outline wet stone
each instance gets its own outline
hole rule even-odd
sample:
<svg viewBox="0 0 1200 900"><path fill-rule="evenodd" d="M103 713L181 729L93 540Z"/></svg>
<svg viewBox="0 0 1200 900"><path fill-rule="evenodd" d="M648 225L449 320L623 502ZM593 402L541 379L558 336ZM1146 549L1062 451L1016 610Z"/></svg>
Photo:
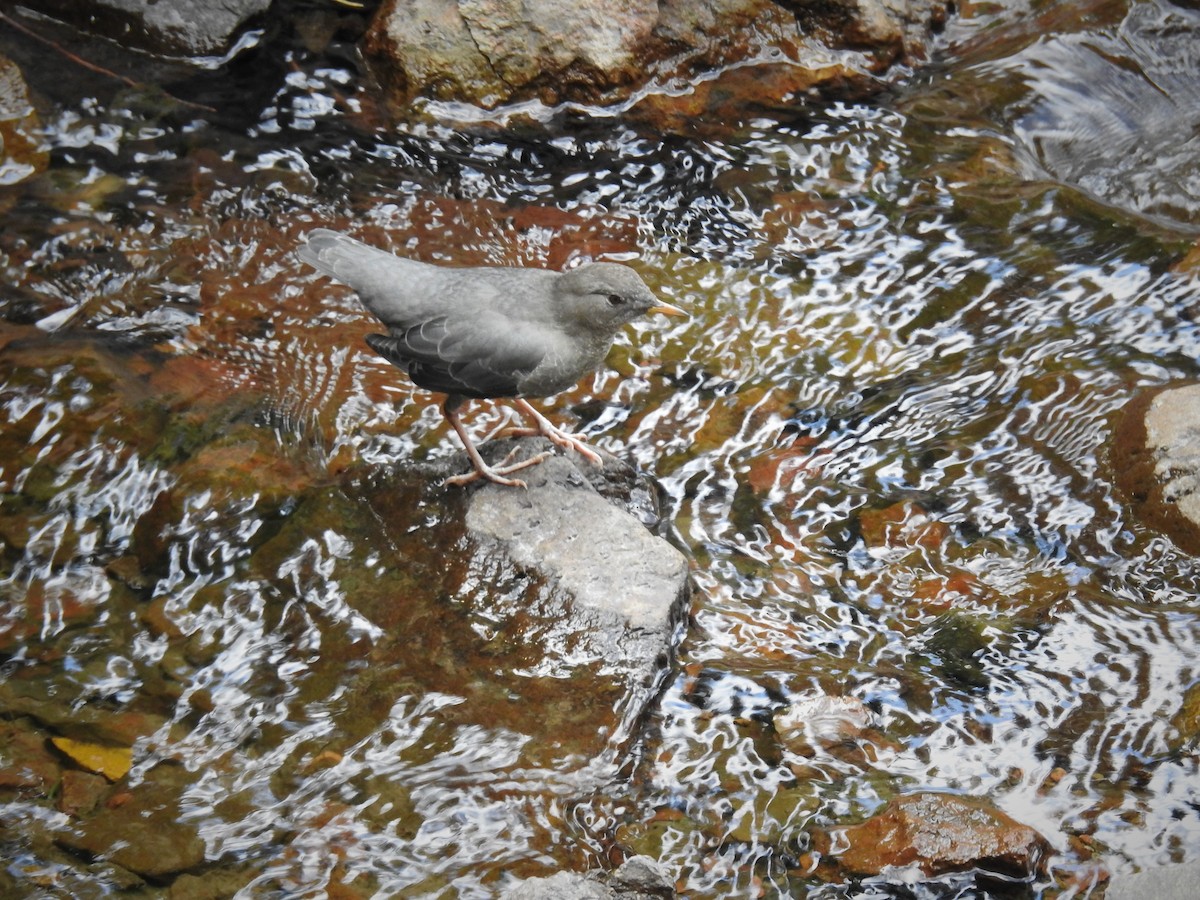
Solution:
<svg viewBox="0 0 1200 900"><path fill-rule="evenodd" d="M1129 403L1114 434L1111 463L1115 479L1129 497L1138 516L1146 525L1170 537L1176 544L1189 553L1200 554L1200 385L1184 385L1141 394Z"/></svg>
<svg viewBox="0 0 1200 900"><path fill-rule="evenodd" d="M11 185L45 169L50 156L39 143L37 134L40 124L29 98L28 88L17 65L0 54L0 185ZM0 210L5 209L5 201L0 198Z"/></svg>
<svg viewBox="0 0 1200 900"><path fill-rule="evenodd" d="M582 873L560 872L547 877L526 879L504 894L505 900L650 900L656 898L667 900L676 896L673 886L660 865L649 857L635 855L611 873L596 872Z"/></svg>
<svg viewBox="0 0 1200 900"><path fill-rule="evenodd" d="M688 592L688 563L681 552L649 531L630 512L600 494L584 470L588 463L557 455L521 473L527 489L515 489L488 484L472 493L466 515L467 532L477 540L481 554L500 553L518 567L533 571L551 584L562 601L562 632L574 632L572 659L598 663L626 694L625 714L637 714L644 708L671 653L673 639ZM524 453L537 452L538 442L522 448ZM614 459L605 466L619 470L623 464Z"/></svg>
<svg viewBox="0 0 1200 900"><path fill-rule="evenodd" d="M370 663L354 676L339 723L348 740L363 739L403 695L441 694L459 699L437 712L439 738L411 750L425 759L443 739L451 747L457 727L485 725L494 735L521 735L521 765L585 769L608 766L621 751L666 674L689 583L685 557L642 525L644 492L632 483L630 469L612 458L605 471L558 455L523 473L529 489L493 486L443 487L440 480L470 466L463 455L435 465L355 474L343 486L298 509L288 526L253 556L253 565L273 572L297 540L330 527L345 537L348 554L338 582L358 615L380 631L374 642L321 654L331 662L369 652ZM503 456L513 447L509 441L496 441L483 447L484 456ZM545 446L535 440L521 452L536 452Z"/></svg>
<svg viewBox="0 0 1200 900"><path fill-rule="evenodd" d="M130 709L115 711L87 705L76 708L70 702L54 697L54 689L41 683L11 681L0 683L0 714L15 716L27 716L53 732L75 740L129 747L139 738L152 734L165 723L165 716Z"/></svg>
<svg viewBox="0 0 1200 900"><path fill-rule="evenodd" d="M1179 708L1170 719L1176 731L1174 741L1180 747L1195 744L1200 741L1200 684L1194 684L1185 691Z"/></svg>
<svg viewBox="0 0 1200 900"><path fill-rule="evenodd" d="M180 821L181 810L180 801L193 776L178 766L165 763L150 771L144 781L121 796L122 803L115 796L93 816L58 834L56 841L66 849L92 857L102 857L114 864L152 881L162 881L177 873L196 867L205 860L205 845L194 826Z"/></svg>
<svg viewBox="0 0 1200 900"><path fill-rule="evenodd" d="M656 100L653 118L679 126L719 103L700 78L699 100L685 93L675 105L676 91L645 91L648 79L686 79L698 73L737 73L740 64L771 56L783 60L744 81L759 80L759 90L746 96L760 104L776 102L797 90L819 84L855 82L860 90L871 82L862 70L883 71L897 58L926 59L934 32L943 25L950 7L942 0L897 0L793 5L760 0L677 0L669 3L542 0L523 4L477 0L421 0L415 3L392 0L381 5L367 36L365 51L377 73L402 105L420 96L492 107L515 100L536 99L550 105L569 100L607 103L649 92ZM859 66L807 63L817 38L847 48ZM798 40L797 18L808 41Z"/></svg>
<svg viewBox="0 0 1200 900"><path fill-rule="evenodd" d="M205 870L202 874L182 874L172 882L167 897L171 900L227 900L237 895L253 878L253 872L243 868Z"/></svg>
<svg viewBox="0 0 1200 900"><path fill-rule="evenodd" d="M825 856L835 847L841 848L829 860L845 874L864 876L880 875L892 868L915 868L928 877L974 869L1007 877L1030 878L1040 871L1050 846L1037 831L1020 823L981 799L934 793L921 793L894 799L883 811L859 824L830 833L820 832L814 836L814 847Z"/></svg>
<svg viewBox="0 0 1200 900"><path fill-rule="evenodd" d="M132 43L144 49L173 54L198 55L218 55L230 47L237 31L253 17L266 11L270 0L224 0L220 3L208 3L201 0L160 0L150 3L138 0L29 0L26 5L69 22L90 32L124 43Z"/></svg>
<svg viewBox="0 0 1200 900"><path fill-rule="evenodd" d="M94 811L108 791L108 782L103 776L78 770L68 770L63 772L57 806L60 811L73 816L87 815Z"/></svg>
<svg viewBox="0 0 1200 900"><path fill-rule="evenodd" d="M24 720L0 724L0 792L9 791L37 795L47 793L59 778L60 766L47 746L44 734L23 724Z"/></svg>

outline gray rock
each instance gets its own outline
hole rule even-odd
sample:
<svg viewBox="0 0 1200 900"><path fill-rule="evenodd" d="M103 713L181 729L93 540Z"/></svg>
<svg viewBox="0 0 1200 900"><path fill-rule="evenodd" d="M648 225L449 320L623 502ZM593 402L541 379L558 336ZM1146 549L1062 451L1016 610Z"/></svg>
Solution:
<svg viewBox="0 0 1200 900"><path fill-rule="evenodd" d="M548 877L526 879L505 894L505 900L668 900L676 896L673 886L656 861L644 856L634 856L610 874L595 871L584 874L560 872Z"/></svg>
<svg viewBox="0 0 1200 900"><path fill-rule="evenodd" d="M899 58L922 60L929 57L935 32L946 22L949 6L942 0L813 0L783 0L785 5L795 10L801 26L807 31L819 31L827 35L832 46L872 50L884 62Z"/></svg>
<svg viewBox="0 0 1200 900"><path fill-rule="evenodd" d="M621 865L611 876L610 883L620 898L654 897L666 900L675 897L674 886L660 865L648 856L634 856Z"/></svg>
<svg viewBox="0 0 1200 900"><path fill-rule="evenodd" d="M1118 876L1112 879L1105 891L1105 900L1193 900L1198 894L1197 886L1200 881L1200 862L1146 870L1135 874Z"/></svg>
<svg viewBox="0 0 1200 900"><path fill-rule="evenodd" d="M505 900L613 900L613 893L607 886L585 875L566 872L560 872L548 877L527 879L509 891L505 896Z"/></svg>
<svg viewBox="0 0 1200 900"><path fill-rule="evenodd" d="M528 489L476 483L466 487L441 486L441 478L471 468L464 453L432 464L358 473L296 512L276 538L255 555L273 573L284 549L335 526L343 534L375 534L361 543L379 555L366 576L343 583L357 613L381 629L368 666L356 680L343 717L349 721L370 721L391 695L430 692L457 697L452 716L455 723L479 725L505 741L520 740L519 765L544 771L586 792L613 778L646 710L667 677L689 587L687 560L630 512L629 468L609 456L605 470L559 452L521 473ZM546 439L492 440L479 448L493 465L514 450L530 456L549 448ZM610 500L591 483L592 477L614 494Z"/></svg>
<svg viewBox="0 0 1200 900"><path fill-rule="evenodd" d="M626 511L602 497L573 460L559 454L522 473L528 487L524 490L488 484L473 494L467 514L467 526L474 534L497 541L516 564L536 569L572 596L576 604L619 621L640 632L659 633L672 631L672 613L686 584L687 562L679 550L652 534Z"/></svg>
<svg viewBox="0 0 1200 900"><path fill-rule="evenodd" d="M231 47L237 33L252 17L266 12L271 0L153 0L25 0L23 4L85 31L149 51L188 56L220 55Z"/></svg>
<svg viewBox="0 0 1200 900"><path fill-rule="evenodd" d="M1163 485L1164 501L1174 504L1181 514L1189 520L1200 526L1200 384L1165 391L1155 396L1146 415L1146 442L1155 457L1155 473Z"/></svg>
<svg viewBox="0 0 1200 900"><path fill-rule="evenodd" d="M900 58L927 59L936 29L946 20L950 4L944 0L667 0L386 0L373 22L366 44L367 56L402 104L422 96L489 107L533 98L551 104L569 101L619 103L656 84L676 84L723 67L769 56L785 58L798 70L810 59L812 79L819 81L821 72L836 69L836 80L856 70L865 81ZM850 68L831 67L828 55L816 50L818 35L835 47L851 49L863 57Z"/></svg>
<svg viewBox="0 0 1200 900"><path fill-rule="evenodd" d="M687 560L679 550L651 532L627 510L602 496L583 470L592 467L561 454L521 473L528 486L523 490L486 483L472 494L466 516L467 530L490 552L498 550L515 565L538 572L564 599L564 626L577 633L572 643L576 658L597 660L625 681L626 690L639 698L633 705L642 706L669 656L689 584ZM548 444L541 439L525 442L524 452L532 453ZM610 457L605 469L619 469L622 464Z"/></svg>

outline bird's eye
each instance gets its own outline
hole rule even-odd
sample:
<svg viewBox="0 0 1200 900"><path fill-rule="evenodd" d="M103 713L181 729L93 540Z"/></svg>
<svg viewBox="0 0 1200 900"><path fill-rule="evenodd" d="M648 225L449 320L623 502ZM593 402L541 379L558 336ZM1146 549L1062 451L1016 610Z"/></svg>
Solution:
<svg viewBox="0 0 1200 900"><path fill-rule="evenodd" d="M625 303L625 298L618 294L609 294L606 298L610 306L616 307Z"/></svg>

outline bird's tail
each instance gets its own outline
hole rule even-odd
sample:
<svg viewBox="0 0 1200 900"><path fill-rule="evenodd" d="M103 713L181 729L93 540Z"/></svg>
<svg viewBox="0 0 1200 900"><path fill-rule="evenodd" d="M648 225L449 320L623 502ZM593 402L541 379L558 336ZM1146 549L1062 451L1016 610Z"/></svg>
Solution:
<svg viewBox="0 0 1200 900"><path fill-rule="evenodd" d="M369 271L371 263L395 263L396 256L368 245L346 235L327 229L318 228L308 233L304 243L297 248L296 255L301 261L344 283L354 285L364 271Z"/></svg>

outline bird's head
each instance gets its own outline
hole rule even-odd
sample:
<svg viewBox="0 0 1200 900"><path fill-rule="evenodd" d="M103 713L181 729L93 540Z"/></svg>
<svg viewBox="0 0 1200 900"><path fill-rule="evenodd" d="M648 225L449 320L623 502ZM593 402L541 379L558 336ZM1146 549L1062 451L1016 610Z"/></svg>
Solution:
<svg viewBox="0 0 1200 900"><path fill-rule="evenodd" d="M562 274L556 288L562 311L572 322L595 332L614 333L623 325L642 315L655 312L675 316L687 316L684 311L659 301L633 269L617 263L600 262L583 265Z"/></svg>

